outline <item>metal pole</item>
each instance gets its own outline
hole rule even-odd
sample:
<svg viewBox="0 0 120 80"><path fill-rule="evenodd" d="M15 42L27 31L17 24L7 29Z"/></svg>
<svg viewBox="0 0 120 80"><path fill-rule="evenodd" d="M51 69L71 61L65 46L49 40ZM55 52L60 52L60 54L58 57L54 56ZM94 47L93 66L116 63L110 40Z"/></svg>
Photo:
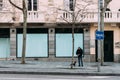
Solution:
<svg viewBox="0 0 120 80"><path fill-rule="evenodd" d="M102 0L102 2L101 6L102 4L101 9L102 7L101 14L101 31L104 31L104 8L103 10L104 6L103 8L103 1L105 0ZM104 58L104 39L102 39L101 42L101 66L103 66ZM106 9L105 8L105 10L106 10Z"/></svg>
<svg viewBox="0 0 120 80"><path fill-rule="evenodd" d="M101 24L101 17L100 19L101 15L101 10L100 12L101 6L101 1L103 0L98 0L98 31L101 31L101 27L100 22ZM98 60L97 58L98 62L98 72L100 72L100 67L101 55L101 40L98 40L98 45L97 43L98 48L97 52L98 50Z"/></svg>

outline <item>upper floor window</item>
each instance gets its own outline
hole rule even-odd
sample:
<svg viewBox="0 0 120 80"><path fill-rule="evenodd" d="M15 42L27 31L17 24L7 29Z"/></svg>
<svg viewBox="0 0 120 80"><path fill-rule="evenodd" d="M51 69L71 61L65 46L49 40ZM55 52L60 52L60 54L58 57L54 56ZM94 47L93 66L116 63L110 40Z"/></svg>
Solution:
<svg viewBox="0 0 120 80"><path fill-rule="evenodd" d="M73 1L75 0L69 0L69 5L70 11L74 11L74 2Z"/></svg>
<svg viewBox="0 0 120 80"><path fill-rule="evenodd" d="M74 11L74 0L64 0L64 8L67 10Z"/></svg>
<svg viewBox="0 0 120 80"><path fill-rule="evenodd" d="M37 0L28 0L28 11L37 11Z"/></svg>
<svg viewBox="0 0 120 80"><path fill-rule="evenodd" d="M2 10L3 6L3 0L0 0L0 10Z"/></svg>

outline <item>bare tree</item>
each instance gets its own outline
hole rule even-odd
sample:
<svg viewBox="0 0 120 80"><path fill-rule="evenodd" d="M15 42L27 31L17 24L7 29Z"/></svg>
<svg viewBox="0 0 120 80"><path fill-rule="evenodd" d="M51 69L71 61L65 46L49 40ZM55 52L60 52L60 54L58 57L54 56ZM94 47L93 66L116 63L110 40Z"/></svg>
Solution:
<svg viewBox="0 0 120 80"><path fill-rule="evenodd" d="M58 10L65 12L63 13L65 16L66 12L68 14L67 17L69 14L70 18L67 18L63 16L63 18L61 15L61 19L69 24L71 24L72 28L72 60L71 64L73 64L74 60L74 29L76 28L75 24L77 23L81 23L88 13L87 12L89 6L93 4L96 4L91 0L83 0L81 1L77 0L73 0L73 4L71 7L70 5L71 11L70 10L62 9L58 8ZM73 67L73 65L71 65L71 70ZM86 3L84 4L80 3L82 2Z"/></svg>
<svg viewBox="0 0 120 80"><path fill-rule="evenodd" d="M26 45L26 36L27 28L26 30L27 26L27 5L26 7L27 0L22 0L22 7L17 6L14 2L11 1L13 0L9 0L10 4L12 5L23 12L23 40L22 53L21 63L24 64L25 64L25 59Z"/></svg>

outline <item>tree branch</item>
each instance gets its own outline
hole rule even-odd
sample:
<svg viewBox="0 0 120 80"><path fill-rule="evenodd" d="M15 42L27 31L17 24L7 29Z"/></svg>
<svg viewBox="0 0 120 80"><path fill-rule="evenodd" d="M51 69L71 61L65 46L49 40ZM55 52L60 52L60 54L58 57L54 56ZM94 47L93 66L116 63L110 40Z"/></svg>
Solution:
<svg viewBox="0 0 120 80"><path fill-rule="evenodd" d="M62 19L69 24L71 23L65 18L64 18L61 16Z"/></svg>
<svg viewBox="0 0 120 80"><path fill-rule="evenodd" d="M80 15L83 15L83 13L90 4L88 4L84 6L83 9L78 10L76 17L75 15L75 20L77 20L77 18L81 11L82 14Z"/></svg>
<svg viewBox="0 0 120 80"><path fill-rule="evenodd" d="M9 0L10 4L12 4L14 7L18 8L18 9L23 11L23 8L21 8L17 6L10 0Z"/></svg>
<svg viewBox="0 0 120 80"><path fill-rule="evenodd" d="M103 7L104 10L103 11L105 12L108 5L112 0L105 0L104 5L104 9Z"/></svg>
<svg viewBox="0 0 120 80"><path fill-rule="evenodd" d="M71 14L71 11L65 10L66 9L56 8L57 10L66 12L70 14Z"/></svg>

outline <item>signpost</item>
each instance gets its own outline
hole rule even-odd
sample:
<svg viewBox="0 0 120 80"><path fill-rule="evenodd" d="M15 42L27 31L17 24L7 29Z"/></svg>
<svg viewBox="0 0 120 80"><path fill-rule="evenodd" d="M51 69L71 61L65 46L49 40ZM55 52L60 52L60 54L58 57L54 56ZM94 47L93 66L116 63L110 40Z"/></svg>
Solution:
<svg viewBox="0 0 120 80"><path fill-rule="evenodd" d="M98 31L104 31L104 12L106 11L107 5L113 0L98 0ZM98 45L97 43L98 47L98 72L100 72L100 62L102 66L103 65L104 59L104 39L103 41L104 37L104 33L103 32L101 33L102 32L98 33L100 32L96 33L97 35L96 34L98 41Z"/></svg>
<svg viewBox="0 0 120 80"><path fill-rule="evenodd" d="M100 72L100 64L101 58L102 48L101 50L102 46L102 40L104 37L103 33L105 32L102 32L101 19L101 10L103 7L103 0L98 0L98 31L96 31L96 38L98 41L98 45L97 43L98 49L98 60L97 58L98 62L98 72Z"/></svg>
<svg viewBox="0 0 120 80"><path fill-rule="evenodd" d="M102 31L96 31L96 40L103 40L104 38L104 32Z"/></svg>

